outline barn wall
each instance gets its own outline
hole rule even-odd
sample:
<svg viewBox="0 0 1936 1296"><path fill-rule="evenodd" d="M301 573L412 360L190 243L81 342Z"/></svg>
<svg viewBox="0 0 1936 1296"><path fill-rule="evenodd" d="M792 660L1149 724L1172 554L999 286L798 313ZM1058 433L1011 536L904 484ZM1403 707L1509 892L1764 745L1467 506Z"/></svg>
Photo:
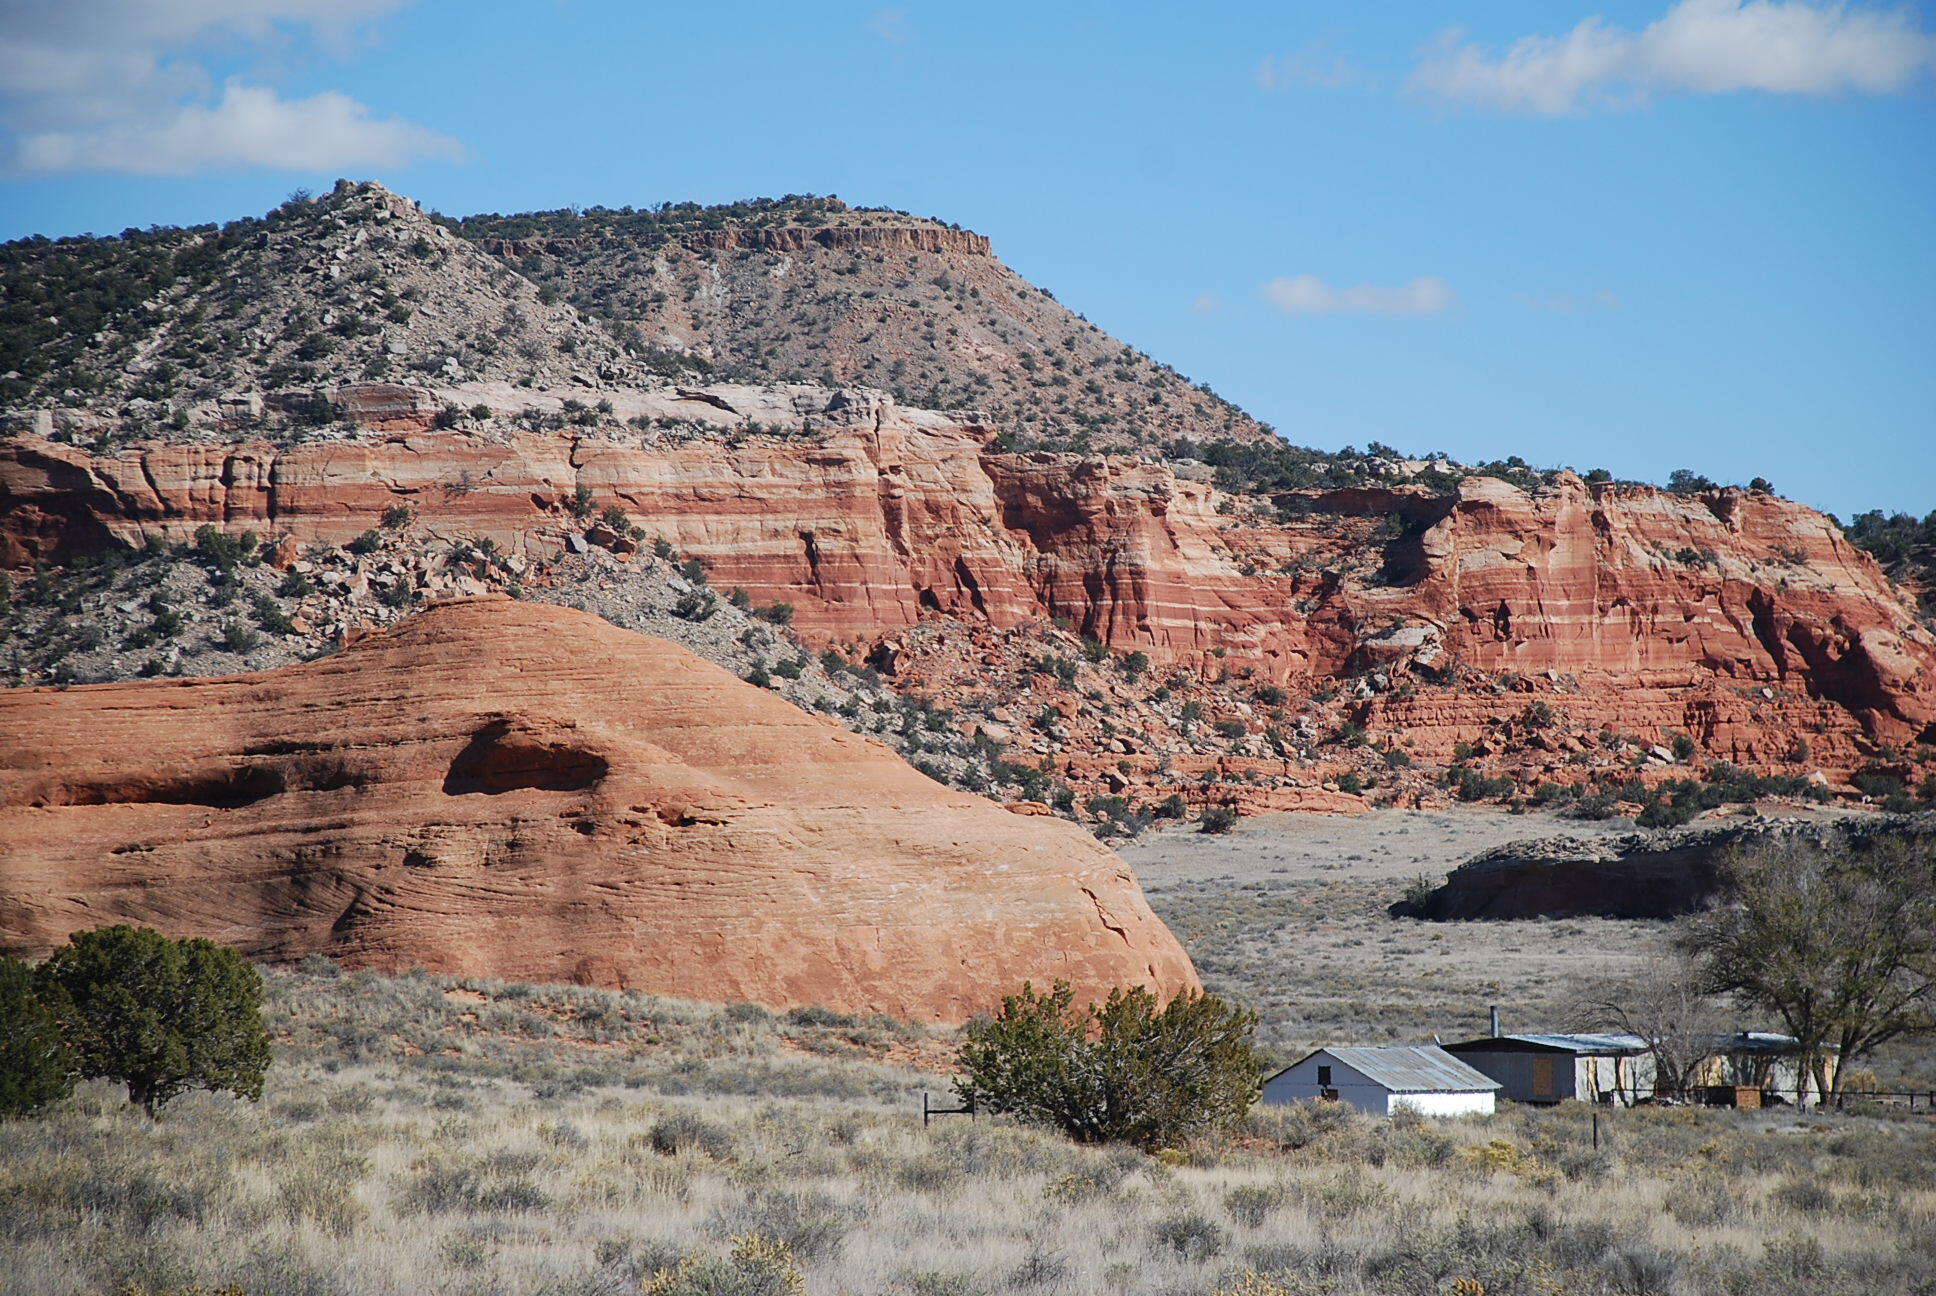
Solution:
<svg viewBox="0 0 1936 1296"><path fill-rule="evenodd" d="M1321 1087L1317 1082L1317 1067L1324 1064L1332 1068L1333 1082L1330 1088L1336 1091L1339 1100L1361 1111L1380 1116L1388 1114L1389 1091L1371 1081L1355 1070L1320 1053L1302 1061L1265 1084L1262 1100L1269 1105L1321 1098Z"/></svg>
<svg viewBox="0 0 1936 1296"><path fill-rule="evenodd" d="M1464 1093L1458 1092L1391 1094L1388 1105L1388 1114L1394 1114L1400 1106L1409 1107L1421 1116L1450 1116L1474 1114L1492 1114L1495 1110L1494 1092L1489 1091Z"/></svg>
<svg viewBox="0 0 1936 1296"><path fill-rule="evenodd" d="M1533 1083L1533 1060L1537 1055L1530 1052L1501 1050L1462 1051L1454 1055L1475 1069L1501 1083L1502 1087L1497 1096L1516 1102L1555 1101L1551 1096L1541 1097L1535 1095ZM1558 1054L1546 1054L1554 1059L1554 1078L1557 1086L1564 1091L1569 1082L1568 1056Z"/></svg>

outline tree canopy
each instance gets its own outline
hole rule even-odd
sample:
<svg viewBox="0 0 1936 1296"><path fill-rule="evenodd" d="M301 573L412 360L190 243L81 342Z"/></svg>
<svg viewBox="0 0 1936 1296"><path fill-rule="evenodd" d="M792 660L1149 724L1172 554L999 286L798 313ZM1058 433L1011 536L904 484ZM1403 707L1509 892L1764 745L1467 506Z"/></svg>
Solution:
<svg viewBox="0 0 1936 1296"><path fill-rule="evenodd" d="M37 970L39 997L55 1015L83 1077L106 1077L126 1083L130 1099L152 1116L165 1104L189 1089L231 1092L251 1100L260 1098L271 1049L260 1011L262 988L260 974L235 951L203 939L172 940L151 929L119 926L75 934Z"/></svg>
<svg viewBox="0 0 1936 1296"><path fill-rule="evenodd" d="M1799 1044L1805 1065L1826 1097L1838 1093L1841 1070L1854 1060L1897 1036L1936 1029L1936 837L1885 840L1834 852L1801 840L1768 841L1737 850L1727 864L1730 900L1692 925L1688 944L1701 958L1708 988L1777 1013ZM1841 1066L1831 1070L1822 1063L1828 1047L1837 1050Z"/></svg>
<svg viewBox="0 0 1936 1296"><path fill-rule="evenodd" d="M0 1118L23 1115L71 1093L79 1071L63 1039L56 1016L44 1004L35 989L33 968L21 960L0 956Z"/></svg>

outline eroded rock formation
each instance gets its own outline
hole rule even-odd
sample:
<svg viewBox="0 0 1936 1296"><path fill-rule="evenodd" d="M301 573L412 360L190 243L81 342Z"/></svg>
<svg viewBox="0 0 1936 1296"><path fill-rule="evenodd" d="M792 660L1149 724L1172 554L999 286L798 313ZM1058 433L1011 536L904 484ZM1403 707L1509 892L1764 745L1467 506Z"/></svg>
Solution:
<svg viewBox="0 0 1936 1296"><path fill-rule="evenodd" d="M714 585L793 607L793 626L811 643L878 643L936 614L1009 630L1058 618L1113 649L1216 678L1233 676L1314 693L1339 680L1352 688L1353 722L1370 731L1402 734L1416 756L1443 761L1463 742L1556 767L1603 728L1659 743L1668 731L1689 733L1709 754L1745 764L1855 766L1875 744L1904 744L1936 734L1936 643L1876 568L1819 513L1761 492L1725 491L1685 497L1646 487L1587 484L1569 474L1532 493L1489 478L1467 478L1446 495L1395 487L1299 496L1277 515L1236 508L1214 486L1147 460L999 452L986 431L860 393L719 387L631 395L638 408L730 423L760 413L765 433L664 439L611 426L544 434L420 430L293 445L159 445L98 455L32 435L0 445L0 565L59 559L104 543L186 538L202 523L342 544L403 503L424 527L542 556L586 525L567 510L581 492L708 564ZM409 401L370 399L385 418Z"/></svg>
<svg viewBox="0 0 1936 1296"><path fill-rule="evenodd" d="M619 986L693 998L827 1006L954 1022L990 1006L1025 980L1067 979L1088 995L1128 982L1172 992L1197 983L1187 956L1148 908L1128 865L1071 823L1017 814L929 781L883 747L799 710L678 648L570 610L492 598L443 604L322 660L249 676L0 692L0 951L41 956L72 931L124 920L216 939L273 962L321 952L355 966Z"/></svg>

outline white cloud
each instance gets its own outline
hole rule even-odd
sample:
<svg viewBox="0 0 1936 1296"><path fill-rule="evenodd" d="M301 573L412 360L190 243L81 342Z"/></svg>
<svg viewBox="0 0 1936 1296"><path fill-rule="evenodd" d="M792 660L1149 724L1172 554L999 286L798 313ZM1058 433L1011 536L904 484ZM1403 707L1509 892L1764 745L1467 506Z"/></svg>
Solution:
<svg viewBox="0 0 1936 1296"><path fill-rule="evenodd" d="M1450 31L1413 75L1406 88L1424 96L1471 106L1552 115L1643 99L1656 92L1723 93L1750 90L1772 93L1824 95L1842 92L1888 93L1902 90L1936 66L1936 38L1921 31L1912 12L1796 0L1680 0L1663 17L1637 33L1605 24L1598 16L1582 21L1563 37L1526 36L1497 56Z"/></svg>
<svg viewBox="0 0 1936 1296"><path fill-rule="evenodd" d="M898 8L876 10L871 16L868 25L875 35L890 44L902 44L907 42L911 35L907 10Z"/></svg>
<svg viewBox="0 0 1936 1296"><path fill-rule="evenodd" d="M210 167L275 167L305 170L340 170L363 166L393 167L422 156L457 156L457 142L411 122L377 117L364 105L336 91L286 99L260 77L232 77L218 87L204 62L211 57L274 60L317 43L334 52L348 51L361 25L397 7L404 0L65 0L0 0L0 165L17 172L104 170L154 174L188 174Z"/></svg>
<svg viewBox="0 0 1936 1296"><path fill-rule="evenodd" d="M405 121L372 119L363 105L337 92L325 92L303 99L285 100L272 89L230 82L214 106L183 105L164 121L116 122L77 132L50 131L24 135L18 140L15 161L20 170L34 172L100 170L163 175L186 175L207 167L260 167L328 171L364 166L394 168L420 156L458 156L456 141Z"/></svg>
<svg viewBox="0 0 1936 1296"><path fill-rule="evenodd" d="M1205 292L1198 295L1192 302L1190 308L1191 312L1197 314L1212 314L1222 309L1225 303L1219 295L1213 292Z"/></svg>
<svg viewBox="0 0 1936 1296"><path fill-rule="evenodd" d="M1421 276L1401 286L1359 285L1333 289L1311 273L1271 279L1262 290L1267 301L1284 312L1294 314L1364 313L1406 315L1430 315L1442 312L1452 305L1453 292L1445 280L1437 276Z"/></svg>

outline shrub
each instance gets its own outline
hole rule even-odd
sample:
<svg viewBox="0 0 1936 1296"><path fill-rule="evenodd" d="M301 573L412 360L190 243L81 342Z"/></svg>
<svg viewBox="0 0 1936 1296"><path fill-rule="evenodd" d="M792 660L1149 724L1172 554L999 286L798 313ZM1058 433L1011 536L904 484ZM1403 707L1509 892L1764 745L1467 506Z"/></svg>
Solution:
<svg viewBox="0 0 1936 1296"><path fill-rule="evenodd" d="M753 1233L732 1238L733 1250L726 1258L686 1258L673 1268L660 1270L643 1281L643 1296L803 1296L806 1282L787 1244Z"/></svg>
<svg viewBox="0 0 1936 1296"><path fill-rule="evenodd" d="M259 540L254 532L245 532L240 536L230 536L207 523L197 528L194 538L197 553L214 568L223 573L232 572L255 552Z"/></svg>
<svg viewBox="0 0 1936 1296"><path fill-rule="evenodd" d="M33 969L22 960L0 956L0 1118L20 1116L69 1095L77 1079L77 1064L61 1035L58 1021L36 992Z"/></svg>
<svg viewBox="0 0 1936 1296"><path fill-rule="evenodd" d="M257 647L261 641L261 636L256 630L240 622L232 621L224 624L220 641L221 647L230 652L245 653Z"/></svg>
<svg viewBox="0 0 1936 1296"><path fill-rule="evenodd" d="M1152 1229L1152 1239L1158 1249L1168 1251L1185 1261L1202 1262L1220 1253L1228 1242L1228 1236L1222 1228L1204 1215L1194 1212L1184 1212L1161 1219Z"/></svg>
<svg viewBox="0 0 1936 1296"><path fill-rule="evenodd" d="M395 530L408 526L413 516L411 509L405 504L397 504L386 508L381 517L380 522L381 528Z"/></svg>
<svg viewBox="0 0 1936 1296"><path fill-rule="evenodd" d="M697 1151L716 1160L728 1160L734 1153L734 1140L725 1128L690 1112L673 1112L657 1121L646 1134L648 1145L659 1155L671 1156L690 1151Z"/></svg>
<svg viewBox="0 0 1936 1296"><path fill-rule="evenodd" d="M1249 1228L1255 1229L1261 1227L1265 1221L1282 1203L1285 1193L1279 1185L1246 1184L1235 1187L1226 1192L1223 1199L1224 1207L1233 1219Z"/></svg>
<svg viewBox="0 0 1936 1296"><path fill-rule="evenodd" d="M38 969L37 986L57 1016L84 1077L108 1077L127 1084L130 1099L152 1117L170 1100L191 1088L226 1092L259 1101L271 1050L260 1012L262 977L234 951L204 939L172 940L150 929L116 925L74 935Z"/></svg>
<svg viewBox="0 0 1936 1296"><path fill-rule="evenodd" d="M254 609L258 625L265 631L279 635L287 635L295 632L295 624L277 603L267 595L258 595L254 601Z"/></svg>
<svg viewBox="0 0 1936 1296"><path fill-rule="evenodd" d="M281 597L294 598L304 597L314 592L315 588L314 584L305 574L291 570L276 587L276 594Z"/></svg>
<svg viewBox="0 0 1936 1296"><path fill-rule="evenodd" d="M1256 1015L1213 995L1184 992L1164 1007L1146 987L1113 990L1105 1003L1075 1008L1071 986L1059 981L1046 995L1025 984L1020 994L1005 997L1001 1014L971 1023L959 1057L958 1094L979 1106L1057 1127L1079 1142L1127 1142L1148 1150L1195 1137L1220 1135L1243 1116L1258 1096L1261 1061L1252 1045Z"/></svg>
<svg viewBox="0 0 1936 1296"><path fill-rule="evenodd" d="M675 603L671 610L673 615L690 621L703 622L715 614L718 607L717 602L711 594L702 592L689 592L681 596Z"/></svg>
<svg viewBox="0 0 1936 1296"><path fill-rule="evenodd" d="M789 625L793 619L794 609L790 603L776 602L760 610L755 614L768 622L778 625Z"/></svg>
<svg viewBox="0 0 1936 1296"><path fill-rule="evenodd" d="M1200 820L1200 831L1209 834L1224 834L1233 830L1239 818L1235 810L1222 807L1214 807L1205 810Z"/></svg>
<svg viewBox="0 0 1936 1296"><path fill-rule="evenodd" d="M353 554L366 555L377 551L382 545L382 537L376 529L369 529L352 539L345 547Z"/></svg>
<svg viewBox="0 0 1936 1296"><path fill-rule="evenodd" d="M739 1235L752 1234L774 1240L791 1255L809 1263L829 1258L840 1248L851 1225L847 1209L821 1190L770 1189L758 1192L738 1206L717 1214L713 1226Z"/></svg>

